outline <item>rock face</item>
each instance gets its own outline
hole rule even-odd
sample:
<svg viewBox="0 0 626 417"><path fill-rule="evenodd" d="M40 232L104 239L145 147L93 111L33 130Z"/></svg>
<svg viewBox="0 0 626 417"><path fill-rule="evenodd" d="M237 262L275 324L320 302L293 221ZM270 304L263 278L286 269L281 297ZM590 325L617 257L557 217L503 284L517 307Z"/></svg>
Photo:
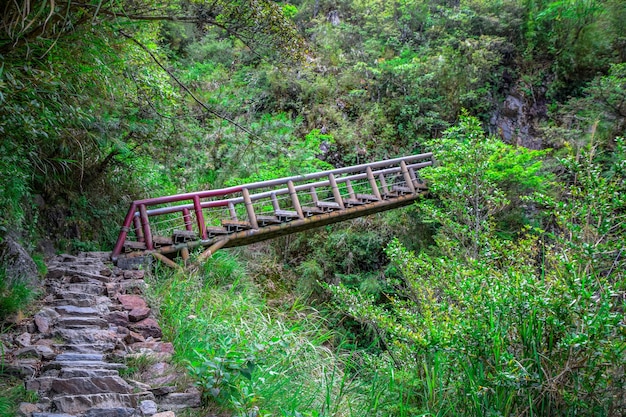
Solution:
<svg viewBox="0 0 626 417"><path fill-rule="evenodd" d="M492 116L490 122L490 129L492 133L500 137L504 142L525 147L531 149L542 149L543 143L539 126L540 122L546 118L547 111L545 99L541 93L539 97L531 96L529 97L514 88L505 99L498 110Z"/></svg>
<svg viewBox="0 0 626 417"><path fill-rule="evenodd" d="M5 266L8 280L12 282L16 282L20 281L25 283L32 287L37 286L40 282L39 274L35 263L25 249L8 233L0 242L0 264Z"/></svg>
<svg viewBox="0 0 626 417"><path fill-rule="evenodd" d="M145 300L136 293L136 281L143 283L144 271L123 271L106 264L103 254L84 254L80 256L61 255L49 261L46 283L47 294L42 308L10 341L5 353L5 371L24 378L26 388L38 393L39 402L35 404L20 403L18 415L28 417L144 417L166 412L168 416L175 416L173 410L200 406L200 393L192 387L177 387L178 376L176 368L167 363L173 352L172 344L160 341L162 332ZM146 356L155 364L141 377L146 381L125 380L119 373L125 369L125 358ZM126 287L133 293L124 294Z"/></svg>

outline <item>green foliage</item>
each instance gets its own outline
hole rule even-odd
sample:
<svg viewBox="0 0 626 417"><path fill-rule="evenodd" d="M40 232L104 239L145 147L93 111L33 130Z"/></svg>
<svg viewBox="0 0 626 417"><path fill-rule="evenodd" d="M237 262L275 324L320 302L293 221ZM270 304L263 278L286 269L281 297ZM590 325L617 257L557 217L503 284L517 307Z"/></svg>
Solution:
<svg viewBox="0 0 626 417"><path fill-rule="evenodd" d="M0 325L10 316L24 309L28 304L35 297L35 291L23 282L13 282L6 277L6 272L3 266L0 269Z"/></svg>
<svg viewBox="0 0 626 417"><path fill-rule="evenodd" d="M495 223L495 216L507 203L506 193L512 184L528 193L546 184L531 178L540 167L522 151L518 157L498 158L503 151L514 152L484 138L475 119L463 119L458 128L450 129L439 142L438 155L443 163L426 174L437 203L419 203L427 219L441 224L436 236L437 247L429 253L408 251L396 240L388 246L387 253L401 274L389 277L386 288L387 302L381 304L372 297L344 286L328 287L335 296L339 307L352 318L377 330L395 367L404 371L398 376L398 386L405 390L410 414L501 415L610 415L622 405L624 378L621 368L626 352L621 321L622 266L623 234L620 218L624 206L623 140L616 141L614 160L605 165L594 164L595 148L585 150L562 161L575 180L565 191L563 200L550 200L546 197L534 196L537 200L552 201L551 211L558 226L554 234L532 229L519 231L516 239L502 239L491 225ZM530 169L528 178L506 166L513 160ZM458 175L450 176L453 162L461 163L453 166Z"/></svg>
<svg viewBox="0 0 626 417"><path fill-rule="evenodd" d="M489 253L491 249L487 241L483 240L496 230L497 216L502 215L510 206L512 199L518 199L525 194L542 190L548 183L548 177L541 173L541 152L520 148L513 148L492 137L485 136L476 118L463 116L458 126L453 127L444 132L443 138L429 142L429 146L437 156L437 167L423 171L423 175L436 199L423 200L419 204L419 210L427 220L438 224L437 242L441 248L470 258L477 258Z"/></svg>
<svg viewBox="0 0 626 417"><path fill-rule="evenodd" d="M374 390L385 384L378 377L372 377L375 387L365 380L348 374L346 368L356 366L357 361L368 361L363 357L351 357L338 346L335 354L329 349L334 334L327 329L322 318L312 309L294 304L290 310L280 313L265 304L247 275L230 255L218 252L217 256L209 261L204 271L197 275L160 275L150 288L160 301L160 320L166 337L175 344L176 360L186 364L204 395L205 401L232 409L236 416L246 416L257 411L258 415L365 416L369 406L368 399L376 395Z"/></svg>
<svg viewBox="0 0 626 417"><path fill-rule="evenodd" d="M14 417L16 414L18 406L20 402L37 402L37 396L35 392L25 390L23 381L10 377L2 375L2 364L0 364L0 417Z"/></svg>

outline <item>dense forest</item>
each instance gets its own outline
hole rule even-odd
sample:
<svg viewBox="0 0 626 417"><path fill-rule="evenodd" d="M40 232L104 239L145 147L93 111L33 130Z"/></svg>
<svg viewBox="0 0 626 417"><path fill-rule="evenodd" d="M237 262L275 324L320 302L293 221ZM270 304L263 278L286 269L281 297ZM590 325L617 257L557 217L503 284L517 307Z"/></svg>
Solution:
<svg viewBox="0 0 626 417"><path fill-rule="evenodd" d="M436 165L421 171L431 193L412 206L218 254L196 272L153 271L150 288L166 337L176 345L176 358L202 390L206 408L197 416L218 413L225 416L626 416L626 59L626 3L621 0L296 0L176 0L47 1L19 0L0 3L0 239L17 239L39 260L56 252L111 250L130 200L281 177L427 151L435 153ZM26 308L39 292L0 270L0 332L10 331L11 316Z"/></svg>

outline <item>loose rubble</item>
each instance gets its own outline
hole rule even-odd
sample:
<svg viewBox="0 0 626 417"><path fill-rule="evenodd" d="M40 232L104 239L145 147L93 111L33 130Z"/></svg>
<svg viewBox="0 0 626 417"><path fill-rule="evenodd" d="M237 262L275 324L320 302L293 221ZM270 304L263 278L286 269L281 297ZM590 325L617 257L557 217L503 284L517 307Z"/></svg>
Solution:
<svg viewBox="0 0 626 417"><path fill-rule="evenodd" d="M108 261L108 253L85 253L78 256L60 255L49 261L46 279L46 296L40 311L30 320L20 324L21 330L14 336L3 336L5 371L23 378L27 389L38 392L38 403L20 403L17 415L21 417L175 417L178 410L200 406L200 394L169 361L174 350L172 344L161 340L162 333L152 311L140 294L145 286L143 270L124 271L112 266ZM132 373L128 372L125 363L140 357L144 368Z"/></svg>

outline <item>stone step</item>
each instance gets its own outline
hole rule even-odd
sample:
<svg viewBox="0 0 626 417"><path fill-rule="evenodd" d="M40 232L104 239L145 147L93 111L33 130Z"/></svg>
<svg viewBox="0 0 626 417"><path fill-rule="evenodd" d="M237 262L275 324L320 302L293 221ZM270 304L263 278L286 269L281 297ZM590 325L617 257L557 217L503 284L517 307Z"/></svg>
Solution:
<svg viewBox="0 0 626 417"><path fill-rule="evenodd" d="M100 369L113 370L125 369L127 367L123 364L119 363L106 362L100 361L59 361L55 360L43 365L41 370L44 371L55 369L72 368L76 368L88 370Z"/></svg>
<svg viewBox="0 0 626 417"><path fill-rule="evenodd" d="M71 283L69 284L64 284L61 290L57 290L57 295L61 296L56 298L68 298L64 295L67 293L78 293L94 295L106 295L106 288L104 284L99 285L88 283Z"/></svg>
<svg viewBox="0 0 626 417"><path fill-rule="evenodd" d="M77 316L99 316L100 312L93 307L68 305L58 305L54 308L56 312L62 315Z"/></svg>
<svg viewBox="0 0 626 417"><path fill-rule="evenodd" d="M103 329L107 329L109 326L108 322L102 318L98 317L90 316L85 317L79 316L61 316L57 321L57 327L71 329L96 328Z"/></svg>
<svg viewBox="0 0 626 417"><path fill-rule="evenodd" d="M91 378L96 377L119 376L119 371L116 369L91 369L77 368L67 367L60 370L58 377L61 378L67 378L86 377Z"/></svg>
<svg viewBox="0 0 626 417"><path fill-rule="evenodd" d="M133 388L128 384L119 376L106 376L104 377L79 377L64 379L58 379L52 386L52 393L63 395L85 395L107 393L131 394Z"/></svg>
<svg viewBox="0 0 626 417"><path fill-rule="evenodd" d="M87 294L79 293L63 293L64 298L59 298L52 300L49 304L52 306L65 306L69 305L77 307L88 307L96 304L96 296Z"/></svg>
<svg viewBox="0 0 626 417"><path fill-rule="evenodd" d="M54 331L55 336L59 337L70 344L79 344L108 343L116 343L118 336L115 332L109 330L105 330L93 328L84 328L79 330L67 328L59 328Z"/></svg>
<svg viewBox="0 0 626 417"><path fill-rule="evenodd" d="M139 416L134 408L120 407L115 408L93 408L87 411L82 417L134 417ZM145 416L149 416L146 413Z"/></svg>
<svg viewBox="0 0 626 417"><path fill-rule="evenodd" d="M88 412L91 409L109 409L130 408L135 409L137 405L137 395L133 394L108 393L104 394L78 395L59 396L52 399L53 404L59 412L73 414L80 414Z"/></svg>
<svg viewBox="0 0 626 417"><path fill-rule="evenodd" d="M68 344L56 344L52 346L58 351L64 352L87 353L100 353L109 352L115 349L115 343L110 343L103 342L101 343L90 343Z"/></svg>
<svg viewBox="0 0 626 417"><path fill-rule="evenodd" d="M128 394L132 392L132 387L127 383L118 375L114 375L100 376L95 375L91 376L73 377L68 378L54 377L41 377L26 381L26 387L28 390L37 391L40 395L45 397L59 395L83 395L105 393L117 393Z"/></svg>
<svg viewBox="0 0 626 417"><path fill-rule="evenodd" d="M55 360L60 361L104 361L104 355L100 353L80 353L68 352L57 355Z"/></svg>

